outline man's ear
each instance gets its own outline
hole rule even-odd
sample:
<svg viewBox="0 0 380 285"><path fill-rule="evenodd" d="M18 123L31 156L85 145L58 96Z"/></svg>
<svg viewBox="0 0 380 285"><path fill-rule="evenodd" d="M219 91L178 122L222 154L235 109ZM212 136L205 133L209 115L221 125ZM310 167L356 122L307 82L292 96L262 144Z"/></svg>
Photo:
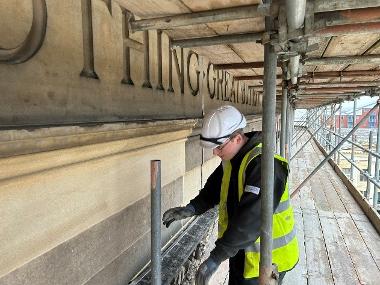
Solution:
<svg viewBox="0 0 380 285"><path fill-rule="evenodd" d="M243 139L241 135L242 134L237 134L235 137L237 143L240 144L241 143Z"/></svg>

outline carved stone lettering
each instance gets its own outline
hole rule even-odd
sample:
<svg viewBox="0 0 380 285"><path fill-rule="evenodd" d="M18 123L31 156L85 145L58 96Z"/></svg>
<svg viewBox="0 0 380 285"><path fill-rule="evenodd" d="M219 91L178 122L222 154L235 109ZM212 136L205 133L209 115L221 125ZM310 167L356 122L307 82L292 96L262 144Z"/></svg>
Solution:
<svg viewBox="0 0 380 285"><path fill-rule="evenodd" d="M4 49L0 48L0 63L17 64L25 62L34 56L38 52L42 45L44 41L46 33L47 19L47 9L45 0L33 0L33 18L31 28L25 40L18 46L14 48L8 49Z"/></svg>
<svg viewBox="0 0 380 285"><path fill-rule="evenodd" d="M167 91L170 92L174 92L174 90L172 84L172 78L173 74L172 69L172 60L173 54L171 42L171 39L169 37L168 59L169 61L168 66L169 70L168 79L168 87Z"/></svg>
<svg viewBox="0 0 380 285"><path fill-rule="evenodd" d="M147 31L142 32L144 33L144 39L144 81L142 87L145 88L152 88L152 86L150 82L150 66L149 47L149 32Z"/></svg>
<svg viewBox="0 0 380 285"><path fill-rule="evenodd" d="M164 90L162 82L162 32L161 30L157 30L157 69L157 78L158 76L157 82L158 80L157 84L156 89L160 90Z"/></svg>
<svg viewBox="0 0 380 285"><path fill-rule="evenodd" d="M181 94L184 94L184 52L182 47L181 50L181 68L179 65L178 59L177 52L175 48L173 48L173 53L175 64L176 69L177 77L179 81L180 85Z"/></svg>
<svg viewBox="0 0 380 285"><path fill-rule="evenodd" d="M207 69L207 87L210 98L213 99L215 95L216 81L215 73L213 70L212 74L213 86L212 92L211 93L210 82L210 73L211 65L213 68L213 64L211 63L209 63Z"/></svg>
<svg viewBox="0 0 380 285"><path fill-rule="evenodd" d="M230 101L236 103L236 97L235 86L235 82L234 77L232 77L231 88L231 96Z"/></svg>
<svg viewBox="0 0 380 285"><path fill-rule="evenodd" d="M99 78L95 71L94 62L93 34L92 15L92 0L81 0L82 18L83 45L84 64L83 69L79 75L88 78L100 79ZM111 4L111 0L103 0L107 6L109 12L112 16Z"/></svg>
<svg viewBox="0 0 380 285"><path fill-rule="evenodd" d="M198 54L192 51L191 50L188 54L187 59L187 81L190 88L192 92L192 95L195 96L198 94L199 90L199 80L200 72L198 69L195 70L196 74L196 86L194 89L192 85L191 86L190 73L190 65L191 57L194 55L196 57L197 63L197 68L199 67L199 59Z"/></svg>
<svg viewBox="0 0 380 285"><path fill-rule="evenodd" d="M128 23L129 21L132 17L132 15L128 10L121 8L122 10L123 19L122 23L123 41L123 49L124 53L123 56L124 76L121 82L121 83L130 85L134 85L133 81L132 81L130 73L131 69L130 64L130 48L125 39L129 39L129 27Z"/></svg>
<svg viewBox="0 0 380 285"><path fill-rule="evenodd" d="M245 84L243 83L241 87L241 98L242 96L241 103L244 104L245 104L246 88Z"/></svg>
<svg viewBox="0 0 380 285"><path fill-rule="evenodd" d="M216 99L219 100L223 100L223 85L224 77L223 79L224 74L223 70L218 70L217 73L217 88L216 95L217 95Z"/></svg>

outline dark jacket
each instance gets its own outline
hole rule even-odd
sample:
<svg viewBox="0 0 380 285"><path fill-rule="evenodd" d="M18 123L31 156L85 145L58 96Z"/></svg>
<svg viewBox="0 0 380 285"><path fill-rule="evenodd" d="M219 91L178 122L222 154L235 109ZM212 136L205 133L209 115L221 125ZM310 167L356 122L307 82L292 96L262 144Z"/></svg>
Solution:
<svg viewBox="0 0 380 285"><path fill-rule="evenodd" d="M217 240L215 248L211 253L212 258L217 261L221 262L229 258L230 268L230 278L243 281L244 259L245 258L244 249L253 243L260 235L261 213L261 192L256 195L250 192L244 192L239 203L238 194L238 171L245 154L256 146L261 142L261 132L252 132L245 135L250 139L231 160L232 169L227 199L228 227L223 236ZM221 185L223 174L222 162L209 177L204 187L200 192L190 203L195 208L196 214L201 214L219 204L220 198ZM274 211L278 205L285 188L288 172L287 168L278 160L274 160ZM261 188L261 154L247 166L245 185L249 185Z"/></svg>

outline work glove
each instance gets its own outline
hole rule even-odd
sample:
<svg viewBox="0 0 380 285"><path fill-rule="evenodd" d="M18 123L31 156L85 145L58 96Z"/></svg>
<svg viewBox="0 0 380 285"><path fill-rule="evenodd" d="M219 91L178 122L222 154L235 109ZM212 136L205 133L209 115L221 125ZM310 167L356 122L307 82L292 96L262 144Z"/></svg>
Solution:
<svg viewBox="0 0 380 285"><path fill-rule="evenodd" d="M164 225L168 228L172 222L187 218L193 216L195 213L195 208L191 205L190 204L185 207L178 207L172 208L166 211L163 215L163 216L162 220Z"/></svg>
<svg viewBox="0 0 380 285"><path fill-rule="evenodd" d="M207 285L211 277L216 271L220 264L218 263L210 257L202 263L199 268L196 276L196 280L195 285Z"/></svg>

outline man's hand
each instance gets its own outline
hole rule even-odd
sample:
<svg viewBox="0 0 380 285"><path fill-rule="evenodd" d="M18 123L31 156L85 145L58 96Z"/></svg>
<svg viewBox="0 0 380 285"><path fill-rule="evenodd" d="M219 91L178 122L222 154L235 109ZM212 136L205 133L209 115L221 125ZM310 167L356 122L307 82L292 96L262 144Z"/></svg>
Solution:
<svg viewBox="0 0 380 285"><path fill-rule="evenodd" d="M168 210L163 214L163 219L162 217L163 223L166 227L169 227L172 222L190 217L194 215L195 214L195 210L193 206L189 204L185 207L180 207L172 208Z"/></svg>
<svg viewBox="0 0 380 285"><path fill-rule="evenodd" d="M202 263L199 268L197 273L195 285L207 285L211 277L215 272L219 266L220 265L211 258L210 256L209 258Z"/></svg>

